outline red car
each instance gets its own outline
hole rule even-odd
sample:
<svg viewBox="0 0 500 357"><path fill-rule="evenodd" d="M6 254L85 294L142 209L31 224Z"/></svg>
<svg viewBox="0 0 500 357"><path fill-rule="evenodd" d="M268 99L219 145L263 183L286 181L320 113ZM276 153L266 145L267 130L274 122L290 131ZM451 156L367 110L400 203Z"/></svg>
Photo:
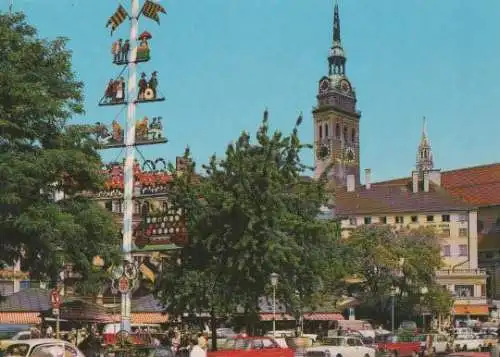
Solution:
<svg viewBox="0 0 500 357"><path fill-rule="evenodd" d="M281 348L275 340L269 337L235 337L237 338L228 339L222 348L218 351L208 352L208 357L247 357L254 356L256 351L258 351L258 355L264 357L293 357L294 353L292 349L286 348Z"/></svg>
<svg viewBox="0 0 500 357"><path fill-rule="evenodd" d="M376 347L378 351L387 353L388 351L394 357L415 357L419 355L422 350L420 342L412 338L403 339L397 336L385 335L387 336L380 336L376 338L375 343Z"/></svg>

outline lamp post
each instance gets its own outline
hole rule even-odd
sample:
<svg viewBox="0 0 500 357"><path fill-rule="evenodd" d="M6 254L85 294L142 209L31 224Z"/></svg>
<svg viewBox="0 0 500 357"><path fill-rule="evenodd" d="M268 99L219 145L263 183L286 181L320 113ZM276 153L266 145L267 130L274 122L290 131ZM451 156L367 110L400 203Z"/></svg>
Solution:
<svg viewBox="0 0 500 357"><path fill-rule="evenodd" d="M391 294L391 330L393 334L395 330L395 294L399 292L399 288L397 287L392 286L391 289L390 296ZM405 258L403 257L399 259L398 264L398 269L394 272L394 276L398 278L402 277L403 275L403 267L405 262Z"/></svg>
<svg viewBox="0 0 500 357"><path fill-rule="evenodd" d="M391 329L392 333L394 333L395 327L395 295L396 289L395 287L391 287L391 293L390 291L391 299Z"/></svg>
<svg viewBox="0 0 500 357"><path fill-rule="evenodd" d="M426 313L425 308L423 305L423 301L424 303L425 296L428 292L428 288L426 287L422 287L420 290L421 294L421 298L420 296L421 302L422 321L422 329L425 334L426 328Z"/></svg>
<svg viewBox="0 0 500 357"><path fill-rule="evenodd" d="M273 290L273 337L276 337L276 288L278 281L279 275L276 273L272 273L270 276L271 286L272 284Z"/></svg>

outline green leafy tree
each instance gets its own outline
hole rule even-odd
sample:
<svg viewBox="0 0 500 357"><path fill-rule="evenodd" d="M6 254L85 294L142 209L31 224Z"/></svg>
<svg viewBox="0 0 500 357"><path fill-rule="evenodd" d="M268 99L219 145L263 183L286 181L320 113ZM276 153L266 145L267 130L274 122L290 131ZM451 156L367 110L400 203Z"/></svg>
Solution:
<svg viewBox="0 0 500 357"><path fill-rule="evenodd" d="M311 298L317 290L326 290L342 263L338 249L338 235L334 225L317 219L320 207L327 203L324 180L313 181L302 176L308 168L300 160L301 150L311 147L300 142L298 134L301 116L289 136L278 131L270 132L266 113L253 142L247 133L242 133L236 141L228 146L224 158L220 159L212 156L197 184L193 184L194 164L185 174L175 176L169 200L176 206L184 208L187 215L189 242L180 254L181 264L170 264L166 267L157 287L159 296L163 296L167 311L176 315L186 310L197 311L209 311L214 315L235 312L237 307L245 319L245 324L250 326L255 322L260 311L258 302L260 297L271 295L270 274L274 272L280 274L277 296L293 312L316 302Z"/></svg>
<svg viewBox="0 0 500 357"><path fill-rule="evenodd" d="M361 282L351 286L351 292L357 295L363 302L360 310L362 314L374 317L380 322L385 323L391 307L391 295L395 295L399 319L415 315L415 308L422 305L422 293L423 289L428 289L428 300L436 293L435 273L442 265L439 246L434 231L430 229L420 229L409 231L395 231L388 226L373 226L363 226L355 230L345 242L347 258L357 263L354 269L355 274L361 278Z"/></svg>
<svg viewBox="0 0 500 357"><path fill-rule="evenodd" d="M24 269L31 273L32 278L55 280L64 263L72 263L85 280L93 273L92 258L99 254L108 264L116 259L118 244L117 229L110 214L88 199L77 194L84 192L92 192L100 188L102 183L100 175L101 161L96 149L96 143L88 136L86 128L79 126L67 126L68 120L73 116L83 113L82 98L83 84L76 79L71 67L71 53L66 48L67 39L59 38L52 41L38 38L35 28L26 23L23 13L12 14L0 14L0 155L0 260L10 263L20 259Z"/></svg>

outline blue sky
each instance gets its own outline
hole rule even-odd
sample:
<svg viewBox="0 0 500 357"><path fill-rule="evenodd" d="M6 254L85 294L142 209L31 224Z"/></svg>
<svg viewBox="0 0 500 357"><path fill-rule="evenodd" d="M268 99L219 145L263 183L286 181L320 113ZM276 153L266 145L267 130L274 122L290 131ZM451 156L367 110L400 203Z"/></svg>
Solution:
<svg viewBox="0 0 500 357"><path fill-rule="evenodd" d="M347 73L357 91L359 109L363 112L360 134L362 168L371 167L373 179L378 180L406 175L413 168L423 115L428 118L428 130L434 153L436 166L446 169L496 162L500 157L497 141L499 137L500 74L499 65L500 1L445 0L435 1L411 0L340 0L342 40L348 56ZM312 109L314 105L318 79L327 72L326 58L331 41L333 0L161 0L169 14L162 16L160 26L148 19L141 18L140 29L152 32L152 61L140 67L144 72L159 71L160 90L168 99L163 103L144 105L138 109L138 115L163 116L169 144L140 149L147 156L174 159L188 143L197 162L204 162L214 152L222 155L228 142L236 138L242 130L254 131L260 122L263 109L268 106L272 126L286 132L291 129L299 112L305 112L301 135L302 141L313 142ZM87 115L80 122L111 122L120 110L115 107L98 107L97 103L108 80L121 70L111 63L110 46L115 38L128 36L128 24L123 24L112 38L104 25L120 2L115 0L14 0L14 10L24 10L43 37L67 36L71 39L69 46L74 52L74 69L85 85ZM121 152L113 151L104 154L105 159L115 159ZM0 9L7 10L9 0L1 0ZM306 153L303 160L312 164L312 153ZM123 122L126 110L120 114ZM128 8L128 0L121 3Z"/></svg>

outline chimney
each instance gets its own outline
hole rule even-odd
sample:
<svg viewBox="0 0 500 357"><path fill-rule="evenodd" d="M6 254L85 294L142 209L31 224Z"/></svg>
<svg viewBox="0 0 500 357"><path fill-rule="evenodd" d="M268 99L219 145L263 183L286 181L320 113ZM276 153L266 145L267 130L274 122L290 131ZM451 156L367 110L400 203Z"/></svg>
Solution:
<svg viewBox="0 0 500 357"><path fill-rule="evenodd" d="M413 171L412 174L412 181L413 193L417 193L418 192L419 182L419 175L418 171Z"/></svg>
<svg viewBox="0 0 500 357"><path fill-rule="evenodd" d="M433 184L437 186L441 186L441 173L439 169L429 170L429 179Z"/></svg>
<svg viewBox="0 0 500 357"><path fill-rule="evenodd" d="M371 170L372 169L368 168L366 169L365 170L365 187L368 191L371 187Z"/></svg>
<svg viewBox="0 0 500 357"><path fill-rule="evenodd" d="M347 192L354 192L355 190L355 176L351 174L352 175L347 175Z"/></svg>
<svg viewBox="0 0 500 357"><path fill-rule="evenodd" d="M429 171L424 171L423 176L423 180L424 192L429 192Z"/></svg>

